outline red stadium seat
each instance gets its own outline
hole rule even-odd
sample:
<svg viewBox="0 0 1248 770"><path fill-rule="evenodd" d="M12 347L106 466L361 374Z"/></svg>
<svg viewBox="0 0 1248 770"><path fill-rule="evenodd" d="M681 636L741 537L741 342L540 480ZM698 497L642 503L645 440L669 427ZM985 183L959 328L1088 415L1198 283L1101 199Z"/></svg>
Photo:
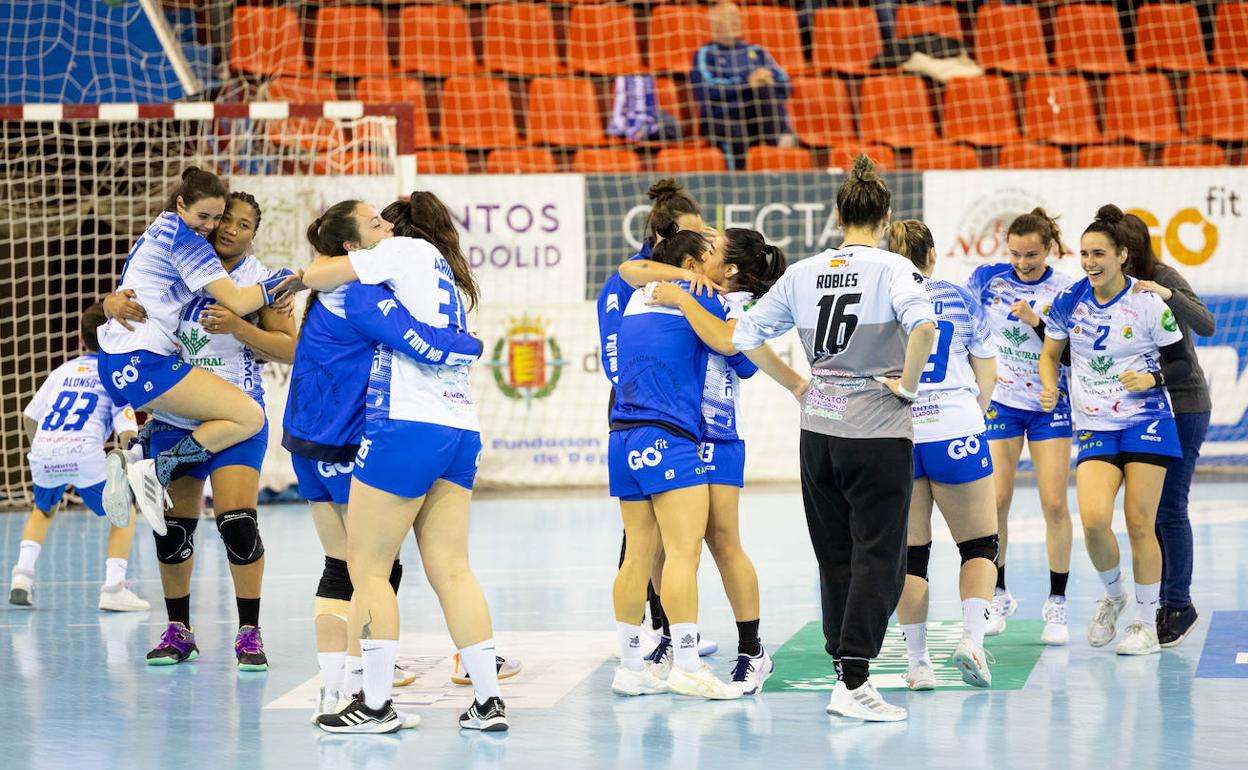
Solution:
<svg viewBox="0 0 1248 770"><path fill-rule="evenodd" d="M654 158L654 169L656 173L676 173L721 172L727 170L725 158L719 149L708 147L697 147L678 146L663 148Z"/></svg>
<svg viewBox="0 0 1248 770"><path fill-rule="evenodd" d="M336 148L324 153L318 154L313 164L314 172L319 175L380 175L385 173L385 165L379 156L352 148Z"/></svg>
<svg viewBox="0 0 1248 770"><path fill-rule="evenodd" d="M325 151L343 145L344 139L340 126L332 120L317 118L292 118L272 121L267 125L267 134L270 140L277 144L287 146L298 146ZM267 98L272 101L281 101L293 103L314 103L337 100L336 86L332 79L316 77L280 77L267 84Z"/></svg>
<svg viewBox="0 0 1248 770"><path fill-rule="evenodd" d="M434 143L427 112L427 106L424 89L420 81L416 79L396 78L363 78L356 85L356 95L359 100L368 103L409 103L413 105L413 140L416 147L431 147Z"/></svg>
<svg viewBox="0 0 1248 770"><path fill-rule="evenodd" d="M447 144L472 148L511 147L520 144L513 111L511 97L506 82L498 78L482 77L451 77L443 83L441 103L441 140Z"/></svg>
<svg viewBox="0 0 1248 770"><path fill-rule="evenodd" d="M752 6L741 9L744 40L763 47L787 74L791 78L806 74L808 67L802 46L797 17L792 9L779 7Z"/></svg>
<svg viewBox="0 0 1248 770"><path fill-rule="evenodd" d="M1174 142L1183 139L1177 117L1175 100L1167 77L1160 74L1121 74L1111 76L1106 84L1105 103L1105 135L1107 140L1126 140L1150 143Z"/></svg>
<svg viewBox="0 0 1248 770"><path fill-rule="evenodd" d="M815 168L809 150L799 147L780 147L764 145L757 145L748 149L746 157L746 171L806 171Z"/></svg>
<svg viewBox="0 0 1248 770"><path fill-rule="evenodd" d="M1078 152L1078 168L1127 168L1142 167L1146 165L1144 157L1138 145L1132 144L1125 145L1096 145L1081 147Z"/></svg>
<svg viewBox="0 0 1248 770"><path fill-rule="evenodd" d="M927 87L920 77L908 75L869 77L863 81L859 105L860 131L864 141L906 147L932 142L938 139L931 113Z"/></svg>
<svg viewBox="0 0 1248 770"><path fill-rule="evenodd" d="M486 12L484 57L487 68L493 71L526 76L562 74L564 68L558 57L554 24L550 8L546 4L528 3L501 3L489 6Z"/></svg>
<svg viewBox="0 0 1248 770"><path fill-rule="evenodd" d="M606 143L602 117L592 83L588 80L576 78L557 79L551 78L536 78L529 84L527 115L527 138L532 143L572 146L598 146Z"/></svg>
<svg viewBox="0 0 1248 770"><path fill-rule="evenodd" d="M419 5L403 8L400 17L399 68L404 72L418 72L439 76L472 75L482 71L474 53L471 33L465 9L458 5Z"/></svg>
<svg viewBox="0 0 1248 770"><path fill-rule="evenodd" d="M582 149L576 153L572 166L572 171L576 173L641 173L643 169L641 161L635 152L620 148L610 148L608 149Z"/></svg>
<svg viewBox="0 0 1248 770"><path fill-rule="evenodd" d="M1214 62L1217 67L1248 70L1248 3L1240 2L1222 2L1217 5L1215 25L1214 50Z"/></svg>
<svg viewBox="0 0 1248 770"><path fill-rule="evenodd" d="M963 37L961 21L957 10L953 6L913 4L901 4L897 9L895 35L897 39L924 34L932 34L961 41Z"/></svg>
<svg viewBox="0 0 1248 770"><path fill-rule="evenodd" d="M380 9L366 7L347 6L343 7L323 7L316 13L313 55L313 68L320 73L353 76L388 75L394 71L389 55L386 32Z"/></svg>
<svg viewBox="0 0 1248 770"><path fill-rule="evenodd" d="M1222 148L1214 144L1192 144L1183 143L1165 145L1161 155L1161 162L1162 166L1183 167L1206 167L1221 166L1226 164L1226 158Z"/></svg>
<svg viewBox="0 0 1248 770"><path fill-rule="evenodd" d="M1188 136L1194 138L1234 141L1248 140L1248 81L1240 74L1194 74L1188 79L1185 112L1185 125Z"/></svg>
<svg viewBox="0 0 1248 770"><path fill-rule="evenodd" d="M639 41L636 34L636 21L630 6L601 6L585 5L572 8L567 31L567 63L571 70L598 75L623 75L643 72Z"/></svg>
<svg viewBox="0 0 1248 770"><path fill-rule="evenodd" d="M981 7L975 18L975 58L984 68L1010 73L1032 73L1045 72L1051 68L1039 12L1032 5L994 5Z"/></svg>
<svg viewBox="0 0 1248 770"><path fill-rule="evenodd" d="M469 167L467 159L463 152L447 150L418 150L415 154L416 170L417 174L469 174Z"/></svg>
<svg viewBox="0 0 1248 770"><path fill-rule="evenodd" d="M1024 169L1059 169L1067 167L1061 149L1055 146L1030 143L1019 143L1005 146L1001 148L998 163L1000 168Z"/></svg>
<svg viewBox="0 0 1248 770"><path fill-rule="evenodd" d="M309 72L305 59L301 29L295 9L287 7L240 6L235 11L233 19L233 35L230 48L229 61L232 71L265 76L280 75L301 75Z"/></svg>
<svg viewBox="0 0 1248 770"><path fill-rule="evenodd" d="M877 168L886 171L897 168L895 152L892 147L885 145L867 144L855 142L840 145L831 149L828 158L830 167L848 170L852 168L855 156L860 153L865 153L874 161Z"/></svg>
<svg viewBox="0 0 1248 770"><path fill-rule="evenodd" d="M979 165L977 154L974 148L961 144L942 142L916 146L913 150L911 167L916 170L954 170L977 169Z"/></svg>
<svg viewBox="0 0 1248 770"><path fill-rule="evenodd" d="M1136 13L1136 24L1135 63L1140 66L1175 71L1196 71L1208 69L1208 64L1197 8L1192 4L1152 3L1139 6Z"/></svg>
<svg viewBox="0 0 1248 770"><path fill-rule="evenodd" d="M554 173L558 170L555 158L549 149L541 148L517 148L515 149L498 149L491 152L487 158L486 169L487 173L496 174L535 173Z"/></svg>
<svg viewBox="0 0 1248 770"><path fill-rule="evenodd" d="M788 106L794 130L800 140L806 145L823 147L832 146L854 139L855 135L852 109L845 82L836 78L794 78L793 89Z"/></svg>
<svg viewBox="0 0 1248 770"><path fill-rule="evenodd" d="M1021 137L1017 124L1017 112L1010 84L1004 77L988 75L983 77L951 79L946 85L944 98L943 135L945 139L963 141L978 145L997 145L1020 141Z"/></svg>
<svg viewBox="0 0 1248 770"><path fill-rule="evenodd" d="M813 68L820 73L831 72L850 74L866 74L871 71L870 62L883 50L878 21L872 8L827 8L816 11L813 33L812 54Z"/></svg>
<svg viewBox="0 0 1248 770"><path fill-rule="evenodd" d="M1096 120L1097 113L1087 82L1080 76L1041 76L1029 77L1024 91L1024 134L1029 141L1046 141L1062 144L1095 144L1104 141Z"/></svg>
<svg viewBox="0 0 1248 770"><path fill-rule="evenodd" d="M1076 5L1062 5L1058 10L1055 25L1055 62L1058 68L1088 73L1113 73L1130 71L1133 67L1129 62L1117 13L1113 5Z"/></svg>
<svg viewBox="0 0 1248 770"><path fill-rule="evenodd" d="M707 9L703 7L664 5L653 8L649 21L645 26L649 39L648 57L649 71L657 73L688 73L692 71L694 54L706 42L710 40L710 24Z"/></svg>

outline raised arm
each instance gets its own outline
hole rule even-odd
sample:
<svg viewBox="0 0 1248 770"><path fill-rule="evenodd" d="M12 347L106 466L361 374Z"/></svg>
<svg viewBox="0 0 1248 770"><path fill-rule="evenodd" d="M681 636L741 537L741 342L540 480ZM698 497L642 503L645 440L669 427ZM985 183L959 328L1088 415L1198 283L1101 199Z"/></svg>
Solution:
<svg viewBox="0 0 1248 770"><path fill-rule="evenodd" d="M325 292L332 291L343 285L359 279L349 257L345 256L330 257L319 256L305 270L303 276L303 282L308 288Z"/></svg>
<svg viewBox="0 0 1248 770"><path fill-rule="evenodd" d="M1158 269L1160 281L1137 281L1134 289L1138 291L1150 291L1158 295L1171 310L1179 321L1189 326L1194 333L1203 337L1211 336L1216 330L1216 318L1179 272L1172 269L1164 270Z"/></svg>
<svg viewBox="0 0 1248 770"><path fill-rule="evenodd" d="M236 315L242 317L248 315L273 302L280 294L288 291L299 282L297 277L289 268L276 271L267 279L254 285L240 287L229 277L217 278L203 287L220 305Z"/></svg>

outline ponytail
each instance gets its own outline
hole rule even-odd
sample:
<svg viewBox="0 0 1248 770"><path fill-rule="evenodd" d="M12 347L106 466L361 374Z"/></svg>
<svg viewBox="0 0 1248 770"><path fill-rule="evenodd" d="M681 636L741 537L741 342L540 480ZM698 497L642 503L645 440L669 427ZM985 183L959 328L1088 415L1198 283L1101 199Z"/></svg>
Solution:
<svg viewBox="0 0 1248 770"><path fill-rule="evenodd" d="M306 232L306 238L318 254L328 256L344 256L347 252L344 243L353 241L358 242L361 238L358 221L355 215L355 209L362 201L351 199L334 204L310 224Z"/></svg>
<svg viewBox="0 0 1248 770"><path fill-rule="evenodd" d="M730 228L725 231L724 264L738 267L738 272L729 279L732 291L744 291L756 298L766 293L785 272L787 261L783 250L774 245L768 244L759 232L743 228Z"/></svg>
<svg viewBox="0 0 1248 770"><path fill-rule="evenodd" d="M891 193L882 178L878 175L875 164L867 155L861 153L856 156L849 177L839 188L836 201L839 219L842 228L858 226L869 227L876 227L886 218L891 206Z"/></svg>
<svg viewBox="0 0 1248 770"><path fill-rule="evenodd" d="M657 238L671 238L679 231L679 217L687 215L701 216L698 203L682 184L673 178L664 178L653 184L647 192L648 198L653 202L651 210L646 220L645 237L652 241Z"/></svg>
<svg viewBox="0 0 1248 770"><path fill-rule="evenodd" d="M934 248L934 239L929 228L923 222L916 220L895 221L888 227L887 240L888 249L909 259L919 271L927 270L929 251Z"/></svg>

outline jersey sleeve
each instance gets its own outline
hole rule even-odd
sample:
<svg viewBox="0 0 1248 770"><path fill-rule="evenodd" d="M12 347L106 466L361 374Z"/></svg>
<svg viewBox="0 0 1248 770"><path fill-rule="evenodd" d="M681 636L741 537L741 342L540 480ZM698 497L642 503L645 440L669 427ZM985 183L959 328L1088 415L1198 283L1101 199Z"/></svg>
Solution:
<svg viewBox="0 0 1248 770"><path fill-rule="evenodd" d="M132 432L137 433L138 429L136 416L132 407L128 405L122 406L113 404L111 411L111 424L112 432L119 436L128 432Z"/></svg>
<svg viewBox="0 0 1248 770"><path fill-rule="evenodd" d="M178 272L183 281L192 292L198 292L210 283L228 276L211 244L204 238L180 224L170 247L169 258L172 265Z"/></svg>
<svg viewBox="0 0 1248 770"><path fill-rule="evenodd" d="M756 349L770 339L780 336L795 326L796 322L791 304L792 282L793 270L788 270L759 301L752 306L738 322L733 333L733 345L743 351Z"/></svg>
<svg viewBox="0 0 1248 770"><path fill-rule="evenodd" d="M1183 340L1183 336L1173 312L1157 295L1148 294L1149 300L1152 336L1158 347L1162 348Z"/></svg>
<svg viewBox="0 0 1248 770"><path fill-rule="evenodd" d="M976 295L962 287L957 287L958 291L962 295L970 317L970 340L968 346L968 353L977 358L992 358L996 356L997 350L992 337L992 331L986 311Z"/></svg>
<svg viewBox="0 0 1248 770"><path fill-rule="evenodd" d="M935 317L931 302L923 286L924 280L923 276L901 257L897 257L891 268L890 289L890 300L895 316L908 334L916 326L924 322L935 323Z"/></svg>
<svg viewBox="0 0 1248 770"><path fill-rule="evenodd" d="M36 421L40 422L46 413L54 385L54 381L60 379L56 375L59 369L47 377L23 411L24 416Z"/></svg>
<svg viewBox="0 0 1248 770"><path fill-rule="evenodd" d="M437 252L432 245L417 239L398 237L393 237L382 241L370 248L352 252L347 255L360 282L364 284L378 284L395 280L399 275L410 274L414 271L432 267L432 251Z"/></svg>
<svg viewBox="0 0 1248 770"><path fill-rule="evenodd" d="M363 337L388 346L395 351L425 364L452 366L471 364L481 356L484 347L478 339L451 327L436 328L415 319L397 299L394 293L385 287L354 283L345 292L344 309L348 323Z"/></svg>
<svg viewBox="0 0 1248 770"><path fill-rule="evenodd" d="M1067 325L1073 311L1076 300L1075 292L1069 287L1055 298L1049 312L1045 317L1045 337L1062 340L1066 340L1069 336Z"/></svg>

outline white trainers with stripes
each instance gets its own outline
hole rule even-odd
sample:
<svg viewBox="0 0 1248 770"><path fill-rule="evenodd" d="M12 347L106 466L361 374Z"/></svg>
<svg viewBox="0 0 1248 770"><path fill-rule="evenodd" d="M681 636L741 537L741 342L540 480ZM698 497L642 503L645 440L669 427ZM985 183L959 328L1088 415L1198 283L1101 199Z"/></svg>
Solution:
<svg viewBox="0 0 1248 770"><path fill-rule="evenodd" d="M658 677L650 667L644 665L640 671L634 671L621 664L616 669L612 683L612 691L618 695L635 696L658 694L669 692L668 683L663 679Z"/></svg>
<svg viewBox="0 0 1248 770"><path fill-rule="evenodd" d="M102 495L102 504L107 518L112 525L119 528L126 528L130 523L134 498L128 477L128 470L131 459L129 454L124 450L115 449L108 452L105 461L105 485Z"/></svg>
<svg viewBox="0 0 1248 770"><path fill-rule="evenodd" d="M136 505L140 513L157 534L164 535L168 532L164 517L164 511L171 507L172 503L165 489L156 477L155 460L148 459L128 464L127 474L130 487L133 492Z"/></svg>
<svg viewBox="0 0 1248 770"><path fill-rule="evenodd" d="M474 702L466 712L460 716L460 728L465 729L472 729L487 732L503 732L509 729L503 701L497 697L490 697L483 703Z"/></svg>
<svg viewBox="0 0 1248 770"><path fill-rule="evenodd" d="M890 704L882 698L872 683L869 680L854 690L849 690L843 681L838 681L834 688L826 712L832 715L865 721L892 722L905 720L908 715L906 709Z"/></svg>
<svg viewBox="0 0 1248 770"><path fill-rule="evenodd" d="M320 715L316 720L318 727L326 731L336 733L377 734L392 733L402 728L402 722L392 706L392 702L388 700L381 708L375 711L368 708L361 697L357 697L337 713Z"/></svg>

